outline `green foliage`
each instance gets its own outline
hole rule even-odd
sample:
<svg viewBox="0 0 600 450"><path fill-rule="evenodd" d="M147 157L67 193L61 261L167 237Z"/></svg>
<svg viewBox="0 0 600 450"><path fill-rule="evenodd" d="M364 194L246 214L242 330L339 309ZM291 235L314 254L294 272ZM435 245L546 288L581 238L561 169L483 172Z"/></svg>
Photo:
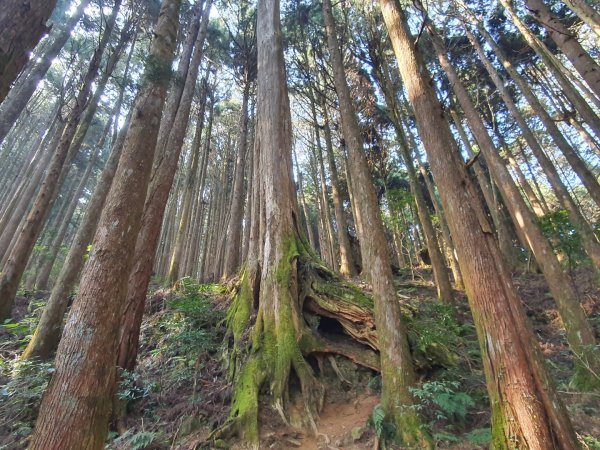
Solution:
<svg viewBox="0 0 600 450"><path fill-rule="evenodd" d="M153 448L160 444L165 444L165 438L163 434L159 432L142 431L133 433L133 430L128 430L120 436L107 445L107 448L125 448L129 450L139 450L149 448ZM109 440L113 436L109 435Z"/></svg>
<svg viewBox="0 0 600 450"><path fill-rule="evenodd" d="M54 369L51 363L31 360L8 363L4 361L0 367L0 378L10 380L0 387L0 435L10 436L11 442L5 442L8 448L25 448L24 439L29 436L33 429L33 425L42 396L47 386Z"/></svg>
<svg viewBox="0 0 600 450"><path fill-rule="evenodd" d="M10 332L10 337L7 340L5 336L5 344L14 349L24 349L29 342L38 324L45 303L45 299L40 300L32 298L28 304L28 314L19 321L17 322L12 322L12 319L8 319L2 324L0 324L0 330L5 330ZM31 294L25 291L25 293L28 297Z"/></svg>
<svg viewBox="0 0 600 450"><path fill-rule="evenodd" d="M473 430L466 434L466 436L469 442L475 445L486 445L490 443L492 438L491 428L478 428Z"/></svg>
<svg viewBox="0 0 600 450"><path fill-rule="evenodd" d="M224 288L218 285L198 285L192 282L188 277L178 282L175 294L167 300L167 310L153 326L142 336L142 344L153 348L151 352L154 358L171 368L170 375L173 382L188 380L201 354L214 352L220 343L217 324L221 322L224 317L223 313L215 310L209 299L217 293L224 293Z"/></svg>
<svg viewBox="0 0 600 450"><path fill-rule="evenodd" d="M377 393L381 393L381 377L378 373L378 375L374 376L369 380L368 384L368 388Z"/></svg>
<svg viewBox="0 0 600 450"><path fill-rule="evenodd" d="M374 408L370 416L368 421L368 425L372 427L375 431L377 436L381 439L386 440L390 438L395 435L395 425L391 422L386 419L386 414L384 409L382 405L378 403Z"/></svg>
<svg viewBox="0 0 600 450"><path fill-rule="evenodd" d="M543 233L552 243L556 251L566 256L568 264L571 268L585 259L585 254L583 250L581 238L580 234L571 223L566 210L555 210L548 213L538 220L539 225Z"/></svg>
<svg viewBox="0 0 600 450"><path fill-rule="evenodd" d="M587 436L582 436L581 439L583 441L584 447L590 450L600 450L600 440L590 435L585 435Z"/></svg>
<svg viewBox="0 0 600 450"><path fill-rule="evenodd" d="M457 363L459 350L470 342L463 337L470 333L474 333L473 326L469 324L461 324L457 321L454 306L438 302L426 301L411 305L403 311L407 325L410 344L419 366L437 366L452 367ZM476 345L475 338L472 345Z"/></svg>
<svg viewBox="0 0 600 450"><path fill-rule="evenodd" d="M157 390L158 386L154 383L148 383L142 384L140 378L139 374L130 372L126 370L121 370L120 386L117 395L121 400L130 401L138 400L149 396L153 392Z"/></svg>
<svg viewBox="0 0 600 450"><path fill-rule="evenodd" d="M148 80L155 83L168 83L173 75L172 64L170 60L162 60L158 58L153 55L149 55L146 60L146 70L145 75Z"/></svg>
<svg viewBox="0 0 600 450"><path fill-rule="evenodd" d="M444 431L440 431L432 434L432 436L435 441L441 441L451 443L457 443L462 442L460 438L454 434Z"/></svg>
<svg viewBox="0 0 600 450"><path fill-rule="evenodd" d="M409 391L419 400L419 404L415 407L419 410L433 416L434 421L445 421L462 424L465 420L469 409L475 405L473 398L468 393L456 390L460 387L459 382L439 381L431 381L423 384L418 388L413 388Z"/></svg>

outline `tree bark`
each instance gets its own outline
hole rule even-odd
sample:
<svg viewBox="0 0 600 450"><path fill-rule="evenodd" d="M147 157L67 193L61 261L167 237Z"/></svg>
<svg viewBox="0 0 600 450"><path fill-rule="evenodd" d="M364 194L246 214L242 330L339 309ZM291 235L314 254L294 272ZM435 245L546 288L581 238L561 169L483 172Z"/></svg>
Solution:
<svg viewBox="0 0 600 450"><path fill-rule="evenodd" d="M196 173L198 169L201 148L203 148L201 140L203 127L207 95L208 95L208 79L204 78L202 90L203 89L200 109L196 125L195 137L192 144L191 153L184 185L183 200L181 217L178 228L173 251L170 260L168 279L169 284L173 284L178 280L180 270L186 231L189 223L194 183L196 179ZM206 159L206 153L201 156Z"/></svg>
<svg viewBox="0 0 600 450"><path fill-rule="evenodd" d="M433 224L429 215L429 210L419 183L413 160L408 147L408 143L402 128L396 95L390 85L388 73L384 73L384 68L377 68L384 97L392 115L392 121L398 141L400 159L404 161L408 176L410 188L414 198L418 214L421 222L426 243L431 262L438 299L447 302L453 301L453 294L448 272L440 247ZM435 195L431 202L436 202Z"/></svg>
<svg viewBox="0 0 600 450"><path fill-rule="evenodd" d="M26 78L21 82L19 79L4 101L0 101L2 103L0 109L0 142L2 142L17 120L35 91L39 83L44 77L54 60L69 38L71 32L84 14L84 11L92 0L83 0L78 6L75 12L69 19L63 28L54 30L49 37L53 39L43 54L28 73ZM53 1L47 2L36 0L36 3L47 3L49 6ZM21 0L10 0L15 3Z"/></svg>
<svg viewBox="0 0 600 450"><path fill-rule="evenodd" d="M492 412L492 447L501 449L518 447L544 449L554 449L556 444L563 450L579 448L578 441L565 410L549 378L522 309L516 290L513 286L488 223L457 151L446 149L453 139L443 110L433 91L429 73L415 47L414 38L410 35L398 0L380 0L380 5L398 63L400 72L416 117L420 134L437 183L455 244L481 348Z"/></svg>
<svg viewBox="0 0 600 450"><path fill-rule="evenodd" d="M0 103L4 100L11 86L29 59L29 52L36 46L48 29L46 23L56 6L57 0L7 0L3 3L0 15L0 60Z"/></svg>
<svg viewBox="0 0 600 450"><path fill-rule="evenodd" d="M504 162L498 153L470 97L449 60L440 38L430 21L426 26L430 34L441 65L448 77L467 117L495 181L500 189L502 196L521 235L523 240L531 250L543 272L551 293L557 303L560 316L567 333L567 339L576 361L576 373L574 378L579 386L586 389L600 388L600 360L593 350L596 344L594 333L581 306L577 292L570 278L563 270L549 242L542 233L533 214L527 207Z"/></svg>
<svg viewBox="0 0 600 450"><path fill-rule="evenodd" d="M15 244L4 268L0 280L0 320L9 318L19 283L36 241L43 227L45 220L59 188L59 181L63 175L65 164L68 158L70 146L86 106L93 82L98 73L103 53L109 41L122 0L116 0L110 17L108 21L99 44L92 57L77 96L75 105L71 111L61 138L49 164L48 170L34 203L32 209L19 233Z"/></svg>
<svg viewBox="0 0 600 450"><path fill-rule="evenodd" d="M600 185L591 170L589 169L563 135L555 122L540 102L527 83L514 67L503 50L497 44L490 34L468 13L470 21L476 23L478 29L484 37L487 44L490 45L511 77L515 82L523 94L535 113L540 119L544 127L553 140L565 157L585 187L596 204L600 207ZM488 61L486 56L478 41L465 24L464 27L467 33L468 38L484 62ZM600 86L600 67L598 73L598 80Z"/></svg>
<svg viewBox="0 0 600 450"><path fill-rule="evenodd" d="M507 90L503 81L498 73L484 56L480 47L476 44L475 49L482 59L484 65L514 120L516 121L529 147L535 156L547 177L553 190L562 206L568 213L573 226L578 230L581 236L584 248L596 267L600 267L600 244L590 225L583 216L566 187L559 174L556 168L545 153L531 130L521 114L517 106Z"/></svg>
<svg viewBox="0 0 600 450"><path fill-rule="evenodd" d="M413 402L409 389L415 381L415 377L405 330L401 320L400 310L395 291L387 243L376 196L363 149L362 136L355 113L345 75L342 52L339 44L330 0L323 0L323 13L336 91L339 100L343 134L348 150L348 159L355 195L363 226L359 236L364 267L368 272L373 288L375 322L378 330L382 384L381 403L388 419L396 425L396 439L406 445L415 445L423 447L432 447L429 438L420 426L420 420L415 411L410 408Z"/></svg>
<svg viewBox="0 0 600 450"><path fill-rule="evenodd" d="M62 333L63 321L68 305L68 296L75 284L78 276L85 262L85 255L92 240L108 193L112 183L122 151L125 137L125 131L129 128L130 119L128 119L122 132L113 146L109 157L96 185L94 192L90 199L83 219L78 229L68 254L55 283L33 336L21 357L25 359L39 358L43 360L48 360L56 350Z"/></svg>
<svg viewBox="0 0 600 450"><path fill-rule="evenodd" d="M134 366L145 299L154 263L166 205L173 182L188 124L192 101L200 66L204 53L204 44L208 28L208 20L213 0L207 0L204 6L200 27L193 45L193 50L178 107L164 147L161 147L160 134L156 149L156 163L153 168L144 207L139 234L135 247L134 265L129 275L125 305L122 318L117 361L120 368L127 369ZM169 116L163 115L163 120L170 120ZM161 120L161 131L163 126ZM129 361L126 365L125 360Z"/></svg>
<svg viewBox="0 0 600 450"><path fill-rule="evenodd" d="M240 120L240 130L238 139L235 176L232 194L232 200L229 219L226 230L225 239L226 248L224 257L223 278L227 279L233 276L239 269L242 250L242 224L244 209L244 181L246 154L248 143L248 113L251 81L247 72L243 81L242 106Z"/></svg>
<svg viewBox="0 0 600 450"><path fill-rule="evenodd" d="M588 103L576 89L568 78L563 72L564 68L556 59L547 48L516 14L512 5L512 0L499 0L502 5L509 14L516 28L520 31L528 45L537 53L557 82L571 103L576 109L584 120L592 129L595 135L600 137L600 118L589 105Z"/></svg>
<svg viewBox="0 0 600 450"><path fill-rule="evenodd" d="M155 146L161 113L164 103L176 42L180 0L164 0L150 49L151 63L147 63L144 80L135 104L131 122L125 139L122 157L98 225L90 257L83 273L79 292L75 299L56 358L56 370L43 400L30 446L32 450L41 450L65 448L104 449L113 395L116 387L115 362L121 313L124 304L127 276L133 264L133 250L140 225L144 200L152 166L152 156L147 150Z"/></svg>
<svg viewBox="0 0 600 450"><path fill-rule="evenodd" d="M581 45L576 38L562 23L552 12L543 0L525 0L526 7L535 18L544 28L553 41L557 44L563 53L573 65L582 78L588 85L598 98L600 98L600 67L589 54Z"/></svg>
<svg viewBox="0 0 600 450"><path fill-rule="evenodd" d="M326 146L326 153L330 173L332 193L337 228L337 234L340 252L340 274L351 277L356 276L356 269L348 232L348 225L339 188L339 178L334 156L329 116L325 103L323 101L322 106L324 122L324 134Z"/></svg>

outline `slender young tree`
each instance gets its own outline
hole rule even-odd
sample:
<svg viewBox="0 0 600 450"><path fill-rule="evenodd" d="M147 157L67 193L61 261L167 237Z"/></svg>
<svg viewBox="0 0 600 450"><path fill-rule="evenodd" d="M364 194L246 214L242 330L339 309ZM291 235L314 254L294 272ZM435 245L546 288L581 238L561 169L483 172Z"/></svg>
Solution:
<svg viewBox="0 0 600 450"><path fill-rule="evenodd" d="M362 137L346 79L343 58L338 39L330 0L323 0L323 14L335 85L339 101L343 135L347 146L349 169L352 175L355 197L362 219L364 228L359 236L364 263L373 287L374 303L375 307L374 314L378 332L382 380L381 403L388 418L396 427L397 439L406 445L420 446L426 448L431 445L428 437L421 427L417 413L409 407L413 402L409 389L414 383L415 377L405 329L402 324L399 305L396 296L385 234L374 189L363 148Z"/></svg>
<svg viewBox="0 0 600 450"><path fill-rule="evenodd" d="M559 47L563 53L573 65L582 78L588 85L598 98L600 98L600 66L581 45L574 34L569 30L562 23L544 2L544 0L526 0L525 3L528 10L544 28L552 39Z"/></svg>
<svg viewBox="0 0 600 450"><path fill-rule="evenodd" d="M249 71L245 71L242 82L243 86L241 111L240 118L240 129L238 139L235 176L233 186L231 207L225 237L224 236L226 246L223 273L223 278L227 279L232 276L238 271L242 254L242 223L244 208L244 185L245 165L248 142L249 103L251 82Z"/></svg>
<svg viewBox="0 0 600 450"><path fill-rule="evenodd" d="M32 68L25 73L20 77L3 102L1 102L0 113L0 142L2 142L21 114L32 97L39 83L47 73L52 63L66 43L71 35L71 33L84 14L85 10L92 0L82 0L73 14L64 25L58 24L54 24L49 38L51 42L44 52L35 62ZM52 2L45 2L49 4Z"/></svg>
<svg viewBox="0 0 600 450"><path fill-rule="evenodd" d="M600 386L600 361L594 351L596 343L593 330L587 320L581 305L574 285L562 268L549 242L542 233L533 214L528 208L498 152L465 88L449 60L440 37L431 22L427 20L427 26L442 68L447 74L487 162L492 175L498 186L514 222L523 237L522 239L531 249L546 278L551 292L559 308L560 315L567 332L567 339L575 357L577 367L575 376L576 384L586 389L593 389Z"/></svg>
<svg viewBox="0 0 600 450"><path fill-rule="evenodd" d="M584 0L564 0L564 2L572 11L576 13L578 17L586 23L595 33L600 38L600 14L589 4Z"/></svg>

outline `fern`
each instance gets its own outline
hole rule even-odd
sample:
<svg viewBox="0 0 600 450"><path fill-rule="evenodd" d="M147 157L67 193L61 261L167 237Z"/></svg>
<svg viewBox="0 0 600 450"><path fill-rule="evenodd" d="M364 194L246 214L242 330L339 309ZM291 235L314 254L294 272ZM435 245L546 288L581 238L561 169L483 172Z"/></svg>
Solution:
<svg viewBox="0 0 600 450"><path fill-rule="evenodd" d="M477 428L466 434L466 436L469 442L475 445L486 445L490 443L492 436L490 428Z"/></svg>
<svg viewBox="0 0 600 450"><path fill-rule="evenodd" d="M151 432L138 432L132 436L129 440L128 445L129 450L138 450L146 448L151 444L152 444L157 436L157 433Z"/></svg>

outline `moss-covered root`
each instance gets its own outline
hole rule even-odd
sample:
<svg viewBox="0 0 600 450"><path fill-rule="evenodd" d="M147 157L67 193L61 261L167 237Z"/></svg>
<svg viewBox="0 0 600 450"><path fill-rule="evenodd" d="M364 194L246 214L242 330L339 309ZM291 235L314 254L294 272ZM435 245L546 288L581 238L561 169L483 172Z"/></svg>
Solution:
<svg viewBox="0 0 600 450"><path fill-rule="evenodd" d="M323 406L324 388L316 379L309 364L303 358L297 341L293 333L283 332L281 328L277 334L265 330L265 324L260 314L253 330L251 356L241 366L235 377L233 400L229 419L224 426L213 434L213 438L238 436L244 441L256 447L259 443L258 413L259 409L259 393L263 384L268 384L273 408L278 412L284 422L316 431L315 417ZM299 381L301 389L299 398L302 414L290 417L288 408L290 401L290 375L293 370Z"/></svg>
<svg viewBox="0 0 600 450"><path fill-rule="evenodd" d="M227 421L221 428L216 430L211 437L214 439L238 436L244 441L258 448L259 440L258 417L258 403L259 389L263 382L265 374L261 366L260 357L254 356L247 361L237 376L234 391L230 415Z"/></svg>
<svg viewBox="0 0 600 450"><path fill-rule="evenodd" d="M234 297L228 311L226 319L227 327L233 338L233 345L229 352L228 361L228 378L231 382L235 377L239 358L243 350L243 344L244 336L249 326L252 312L253 294L247 270L243 269L241 273L238 291Z"/></svg>
<svg viewBox="0 0 600 450"><path fill-rule="evenodd" d="M421 421L415 409L409 406L394 404L386 404L382 401L382 405L386 414L385 419L387 423L393 424L393 434L389 439L395 443L402 446L402 448L434 450L433 441L428 433L422 428Z"/></svg>

